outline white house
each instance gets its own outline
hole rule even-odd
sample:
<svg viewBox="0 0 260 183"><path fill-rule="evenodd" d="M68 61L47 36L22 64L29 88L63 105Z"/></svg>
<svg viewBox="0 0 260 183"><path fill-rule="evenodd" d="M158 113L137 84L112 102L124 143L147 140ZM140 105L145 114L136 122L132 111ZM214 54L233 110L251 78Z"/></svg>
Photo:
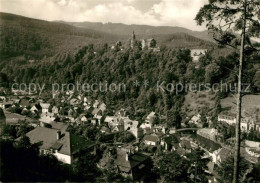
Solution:
<svg viewBox="0 0 260 183"><path fill-rule="evenodd" d="M40 103L40 105L42 109L42 113L43 115L47 115L47 114L49 110L50 104L48 103Z"/></svg>
<svg viewBox="0 0 260 183"><path fill-rule="evenodd" d="M41 144L39 148L40 152L40 154L53 154L58 160L67 164L72 164L73 162L77 157L77 152L82 149L89 148L93 148L95 144L91 141L87 141L83 138L69 133L70 132L66 132L50 128L40 127L36 127L35 129L27 133L26 136L29 137L30 141L32 144L39 143ZM74 139L73 141L70 139Z"/></svg>
<svg viewBox="0 0 260 183"><path fill-rule="evenodd" d="M195 61L195 63L199 61L199 58L203 55L205 55L207 51L207 49L191 49L191 56L193 60L194 63Z"/></svg>
<svg viewBox="0 0 260 183"><path fill-rule="evenodd" d="M232 113L228 113L222 112L222 113L218 115L218 121L220 121L228 123L229 125L236 124L236 115Z"/></svg>

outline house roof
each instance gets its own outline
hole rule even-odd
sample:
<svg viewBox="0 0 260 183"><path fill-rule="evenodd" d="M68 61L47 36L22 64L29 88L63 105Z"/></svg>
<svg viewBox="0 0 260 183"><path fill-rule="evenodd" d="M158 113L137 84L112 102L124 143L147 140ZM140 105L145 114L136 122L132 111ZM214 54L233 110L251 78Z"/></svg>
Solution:
<svg viewBox="0 0 260 183"><path fill-rule="evenodd" d="M30 105L28 104L30 104L28 99L21 99L20 104L22 107L26 107Z"/></svg>
<svg viewBox="0 0 260 183"><path fill-rule="evenodd" d="M70 132L63 132L60 139L57 140L57 131L56 129L41 127L36 127L35 129L27 133L26 136L30 138L30 142L33 144L39 144L41 149L57 149L59 153L63 154L70 155L74 153L83 148L89 147L94 145L94 142L88 141L87 142L84 138L68 133Z"/></svg>
<svg viewBox="0 0 260 183"><path fill-rule="evenodd" d="M49 109L50 105L49 103L40 103L40 104L43 110L44 109Z"/></svg>
<svg viewBox="0 0 260 183"><path fill-rule="evenodd" d="M156 142L159 141L159 137L155 135L146 135L143 139L143 140L148 141Z"/></svg>
<svg viewBox="0 0 260 183"><path fill-rule="evenodd" d="M110 132L110 129L104 126L100 129L101 130L99 131Z"/></svg>
<svg viewBox="0 0 260 183"><path fill-rule="evenodd" d="M147 117L147 118L151 118L155 116L156 113L155 112L151 112Z"/></svg>
<svg viewBox="0 0 260 183"><path fill-rule="evenodd" d="M70 101L70 104L73 105L77 104L78 99L74 98L73 97Z"/></svg>
<svg viewBox="0 0 260 183"><path fill-rule="evenodd" d="M106 116L105 120L103 121L108 122L112 122L115 117L116 116Z"/></svg>
<svg viewBox="0 0 260 183"><path fill-rule="evenodd" d="M226 148L221 148L221 149L218 154L219 158L220 156L221 161L223 161L231 154L231 150L230 150Z"/></svg>
<svg viewBox="0 0 260 183"><path fill-rule="evenodd" d="M96 99L93 105L94 107L94 105L97 106L99 105L99 101L97 100Z"/></svg>
<svg viewBox="0 0 260 183"><path fill-rule="evenodd" d="M191 149L191 145L189 141L185 140L183 140L180 142L182 147L184 147L188 149Z"/></svg>
<svg viewBox="0 0 260 183"><path fill-rule="evenodd" d="M40 116L42 117L38 120L45 123L50 123L54 121L55 119L55 117L49 116Z"/></svg>
<svg viewBox="0 0 260 183"><path fill-rule="evenodd" d="M92 111L92 113L93 115L98 114L100 111L100 109L96 108Z"/></svg>
<svg viewBox="0 0 260 183"><path fill-rule="evenodd" d="M42 109L41 105L40 104L36 104L32 107L34 107L38 110Z"/></svg>
<svg viewBox="0 0 260 183"><path fill-rule="evenodd" d="M26 122L30 122L34 121L32 119L22 115L16 113L12 113L5 111L6 123L6 124L13 125L18 124L19 120L23 121L24 120L28 121Z"/></svg>
<svg viewBox="0 0 260 183"><path fill-rule="evenodd" d="M60 122L56 122L54 121L49 124L52 126L52 129L60 130L61 132L65 132L69 126L69 124Z"/></svg>
<svg viewBox="0 0 260 183"><path fill-rule="evenodd" d="M128 172L135 167L142 165L143 162L149 158L149 156L147 156L141 153L136 153L128 155L128 162L126 159L126 153L119 153L117 156L116 160L115 158L115 164L120 167L119 168L121 171Z"/></svg>

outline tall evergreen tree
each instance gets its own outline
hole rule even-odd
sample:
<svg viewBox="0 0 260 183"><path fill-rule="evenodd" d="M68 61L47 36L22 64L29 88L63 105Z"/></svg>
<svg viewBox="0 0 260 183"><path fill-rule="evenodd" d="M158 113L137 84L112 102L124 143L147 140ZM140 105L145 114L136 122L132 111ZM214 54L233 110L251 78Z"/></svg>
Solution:
<svg viewBox="0 0 260 183"><path fill-rule="evenodd" d="M238 182L239 163L240 153L240 132L241 112L242 90L242 83L243 67L245 56L255 51L259 51L254 46L251 39L253 37L258 37L259 39L260 33L260 0L209 0L208 4L204 5L197 14L195 19L200 26L205 22L207 22L206 27L213 32L214 39L221 44L227 45L235 49L240 49L239 69L238 78L237 103L237 111L236 136L235 157L234 166L233 183ZM235 35L239 33L239 36Z"/></svg>

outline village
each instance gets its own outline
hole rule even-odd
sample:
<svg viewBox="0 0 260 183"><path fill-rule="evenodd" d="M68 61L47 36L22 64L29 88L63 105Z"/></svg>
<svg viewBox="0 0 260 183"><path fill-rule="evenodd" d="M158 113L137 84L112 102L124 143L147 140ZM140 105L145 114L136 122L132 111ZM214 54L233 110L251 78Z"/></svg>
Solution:
<svg viewBox="0 0 260 183"><path fill-rule="evenodd" d="M41 154L52 154L60 161L67 164L71 164L78 159L78 152L82 149L87 149L95 154L96 149L102 145L107 149L100 160L97 166L101 169L105 169L109 161L113 159L114 163L121 175L132 180L138 180L143 176L139 171L150 167L149 163L154 154L172 152L176 152L182 157L186 158L189 153L198 148L202 149L211 160L208 164L209 171L212 176L212 182L214 182L215 172L214 168L226 159L232 152L234 143L231 138L223 142L223 131L210 127L203 127L202 122L202 116L199 114L193 116L189 121L190 127L184 127L178 128L172 127L168 128L166 121L167 117L152 111L146 116L143 116L144 121L138 121L129 116L129 111L122 109L110 110L108 106L101 101L93 99L82 94L78 94L71 92L59 93L48 99L42 98L36 95L28 95L25 93L14 93L0 97L0 106L4 112L6 117L1 124L1 136L5 138L11 138L6 132L6 126L17 126L26 124L32 127L30 131L25 134L30 140L32 144L42 142L39 148ZM260 142L245 139L242 143L241 153L243 157L253 164L257 163L260 156ZM249 116L243 118L241 125L241 130L246 133L260 133L260 122L258 116ZM220 113L218 116L218 121L228 126L234 125L236 121L235 115L230 113ZM87 135L72 132L84 129L90 129ZM22 137L18 137L15 141Z"/></svg>

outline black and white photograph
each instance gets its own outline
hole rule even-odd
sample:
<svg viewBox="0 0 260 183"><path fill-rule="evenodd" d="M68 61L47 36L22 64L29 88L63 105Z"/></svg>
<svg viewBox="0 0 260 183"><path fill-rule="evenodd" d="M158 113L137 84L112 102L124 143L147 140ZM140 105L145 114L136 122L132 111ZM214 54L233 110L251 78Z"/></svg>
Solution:
<svg viewBox="0 0 260 183"><path fill-rule="evenodd" d="M0 182L64 182L129 183L133 182L150 183L260 183L260 0L0 0Z"/></svg>

